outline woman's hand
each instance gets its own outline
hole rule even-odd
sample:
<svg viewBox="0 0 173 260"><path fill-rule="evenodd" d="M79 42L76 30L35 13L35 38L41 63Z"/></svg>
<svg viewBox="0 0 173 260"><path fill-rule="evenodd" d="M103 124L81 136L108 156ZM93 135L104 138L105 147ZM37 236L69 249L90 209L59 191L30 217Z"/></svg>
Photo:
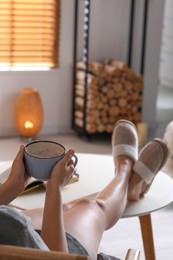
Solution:
<svg viewBox="0 0 173 260"><path fill-rule="evenodd" d="M10 174L6 182L1 185L0 188L0 204L2 204L6 205L10 203L13 200L25 189L27 182L28 181L30 177L26 174L24 165L23 161L24 151L24 146L22 145L21 144L19 152L17 154L13 162Z"/></svg>
<svg viewBox="0 0 173 260"><path fill-rule="evenodd" d="M75 150L71 149L67 151L65 155L54 167L52 171L50 179L48 182L54 183L59 186L57 187L62 187L66 185L70 180L72 177L74 173L74 164L72 158L74 155L74 151Z"/></svg>
<svg viewBox="0 0 173 260"><path fill-rule="evenodd" d="M24 164L23 160L24 156L24 147L25 146L21 145L19 150L12 164L11 171L7 181L13 186L17 188L19 193L23 191L25 188L30 177L27 173L26 173Z"/></svg>

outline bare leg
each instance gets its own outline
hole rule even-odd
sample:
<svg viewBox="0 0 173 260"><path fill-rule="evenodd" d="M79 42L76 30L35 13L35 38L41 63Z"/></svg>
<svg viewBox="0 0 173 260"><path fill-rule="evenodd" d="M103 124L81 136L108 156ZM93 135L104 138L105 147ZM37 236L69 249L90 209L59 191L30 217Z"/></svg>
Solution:
<svg viewBox="0 0 173 260"><path fill-rule="evenodd" d="M41 230L42 225L43 215L44 208L33 208L35 209L22 210L25 215L31 218L32 223L32 227L35 229ZM94 193L74 200L63 204L63 208L64 212L67 211L73 207L78 202L82 200L83 199L90 199L95 198L98 193Z"/></svg>
<svg viewBox="0 0 173 260"><path fill-rule="evenodd" d="M96 259L97 252L102 235L105 230L111 228L121 217L123 213L126 206L127 200L127 195L129 179L131 176L131 170L133 163L132 159L131 159L126 156L119 156L117 159L117 168L115 176L111 182L99 193L94 197L90 197L80 199L82 200L77 200L75 204L65 211L64 215L65 227L66 231L76 238L86 249L90 255L91 259ZM82 233L85 232L85 235Z"/></svg>
<svg viewBox="0 0 173 260"><path fill-rule="evenodd" d="M129 180L131 176L131 170L137 154L137 134L134 125L125 120L119 122L115 126L112 140L113 152L113 156L116 167L116 171L115 176L111 182L100 192L94 196L88 196L79 200L73 201L72 203L64 205L64 218L65 230L79 241L87 250L92 260L96 259L99 245L103 232L107 229L112 227L121 217L125 209L127 201L127 196L129 184ZM41 209L37 211L43 212ZM35 211L36 215L39 212Z"/></svg>
<svg viewBox="0 0 173 260"><path fill-rule="evenodd" d="M33 208L35 209L22 210L25 215L31 218L32 223L32 227L35 229L41 230L42 225L43 215L44 208ZM64 212L72 208L78 202L82 200L80 199L91 199L96 197L97 193L94 193L74 200L63 204L63 208Z"/></svg>
<svg viewBox="0 0 173 260"><path fill-rule="evenodd" d="M73 201L69 204L65 204L64 219L66 232L67 232L73 236L85 247L89 254L92 259L96 259L97 252L102 235L105 230L111 228L121 217L123 213L126 206L127 200L127 196L129 180L131 176L131 170L133 163L132 159L131 159L126 156L118 156L117 161L117 167L115 176L111 182L100 192L96 194L92 194L86 197ZM43 208L27 210L23 211L27 216L31 217L32 221L33 228L37 229L41 229L42 224ZM85 232L85 236L83 236L83 232ZM92 231L87 233L87 230Z"/></svg>
<svg viewBox="0 0 173 260"><path fill-rule="evenodd" d="M31 218L32 223L32 227L35 229L41 230L43 217L43 213L44 209L42 208L34 208L36 209L24 210L23 209L23 213L27 216Z"/></svg>

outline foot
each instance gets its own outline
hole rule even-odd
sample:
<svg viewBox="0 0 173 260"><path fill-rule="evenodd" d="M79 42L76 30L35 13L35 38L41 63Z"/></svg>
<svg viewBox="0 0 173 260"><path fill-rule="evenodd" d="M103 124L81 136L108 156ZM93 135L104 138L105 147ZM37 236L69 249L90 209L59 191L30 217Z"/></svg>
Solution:
<svg viewBox="0 0 173 260"><path fill-rule="evenodd" d="M139 158L135 163L133 166L133 171L132 175L130 179L128 193L128 200L136 201L137 200L146 193L147 193L156 175L159 171L164 165L167 159L168 154L168 150L166 144L160 139L153 139L153 140L144 146L140 153Z"/></svg>
<svg viewBox="0 0 173 260"><path fill-rule="evenodd" d="M135 125L131 122L127 120L120 120L115 123L115 124L112 136L112 152L114 160L115 166L117 157L121 155L130 157L134 162L137 160L138 154L138 138L137 131Z"/></svg>

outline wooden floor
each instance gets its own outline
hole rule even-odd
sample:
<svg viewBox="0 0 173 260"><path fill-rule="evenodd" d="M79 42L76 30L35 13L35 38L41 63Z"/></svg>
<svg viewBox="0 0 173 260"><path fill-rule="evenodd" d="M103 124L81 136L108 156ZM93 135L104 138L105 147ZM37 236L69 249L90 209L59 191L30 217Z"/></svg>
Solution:
<svg viewBox="0 0 173 260"><path fill-rule="evenodd" d="M134 216L134 218L125 219L121 219L112 229L105 232L102 240L100 246L99 250L108 254L116 256L123 259L127 248L137 248L141 250L141 260L145 259L143 251L143 247L138 218ZM152 213L152 220L154 240L155 245L156 257L157 260L173 260L173 204L159 211ZM41 139L45 139L57 141L62 143L68 148L73 147L76 151L76 153L81 153L83 152L88 153L107 154L111 154L111 140L107 139L101 140L95 140L89 141L82 138L75 134L70 135L46 136L39 137ZM20 143L26 141L19 138L11 138L5 139L0 138L0 160L12 160L17 152ZM163 186L163 190L159 191L162 193L167 188Z"/></svg>

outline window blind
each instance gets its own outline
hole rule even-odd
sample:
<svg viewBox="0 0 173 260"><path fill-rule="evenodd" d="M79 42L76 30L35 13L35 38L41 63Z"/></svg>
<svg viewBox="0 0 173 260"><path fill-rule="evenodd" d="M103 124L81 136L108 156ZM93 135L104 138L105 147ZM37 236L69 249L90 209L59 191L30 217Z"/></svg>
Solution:
<svg viewBox="0 0 173 260"><path fill-rule="evenodd" d="M60 24L60 0L0 0L0 70L4 70L12 68L35 68L53 68L58 67L59 34Z"/></svg>

